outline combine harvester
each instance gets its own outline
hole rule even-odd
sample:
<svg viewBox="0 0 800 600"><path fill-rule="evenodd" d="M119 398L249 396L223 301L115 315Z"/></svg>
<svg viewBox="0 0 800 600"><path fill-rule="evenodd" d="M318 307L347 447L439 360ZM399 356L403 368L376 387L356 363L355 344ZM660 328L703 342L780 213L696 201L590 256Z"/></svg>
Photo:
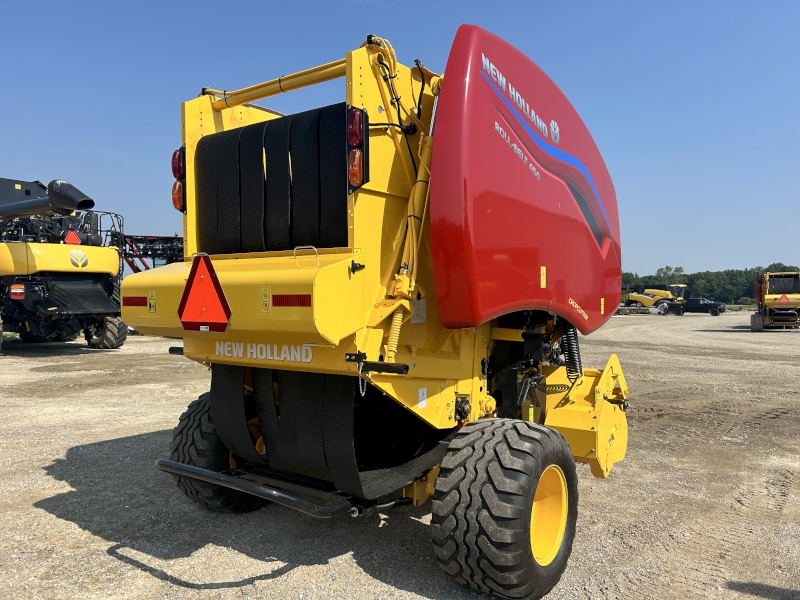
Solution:
<svg viewBox="0 0 800 600"><path fill-rule="evenodd" d="M620 238L615 191L599 151L576 111L553 82L530 60L506 42L475 26L460 27L443 76L398 62L389 41L374 36L340 60L231 93L208 89L182 106L184 144L173 156L173 204L185 214L185 261L131 276L122 283L123 317L142 333L183 337L183 347L172 350L211 368L211 390L190 404L174 432L170 460L159 459L157 467L176 476L181 491L201 505L222 512L247 512L272 501L317 517L369 514L399 504L421 505L432 496L432 539L438 564L459 583L508 598L540 598L560 580L570 554L577 521L578 491L575 461L589 464L592 474L603 479L627 451L626 382L615 354L603 369L582 368L578 339L605 324L620 303ZM340 103L287 116L248 103L335 78L345 78ZM147 311L146 299L155 298L156 311Z"/></svg>
<svg viewBox="0 0 800 600"><path fill-rule="evenodd" d="M95 202L65 180L53 180L46 186L37 181L29 182L0 178L0 346L3 330L18 333L23 342L74 341L82 331L89 347L101 349L119 348L126 341L128 330L120 317L120 305L114 297L118 288L122 265L117 242L124 223L120 215L92 210Z"/></svg>

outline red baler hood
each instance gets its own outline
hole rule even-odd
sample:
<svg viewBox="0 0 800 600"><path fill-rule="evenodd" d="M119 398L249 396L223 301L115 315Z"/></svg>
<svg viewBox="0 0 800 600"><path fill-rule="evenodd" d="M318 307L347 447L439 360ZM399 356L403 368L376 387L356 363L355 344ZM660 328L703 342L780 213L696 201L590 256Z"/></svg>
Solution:
<svg viewBox="0 0 800 600"><path fill-rule="evenodd" d="M620 237L615 190L601 155L582 120L561 91L537 65L507 42L476 26L464 25L458 29L447 64L437 110L434 136L430 201L431 237L438 304L442 323L449 328L473 327L508 312L525 309L543 309L565 317L585 335L602 325L618 306L621 286Z"/></svg>

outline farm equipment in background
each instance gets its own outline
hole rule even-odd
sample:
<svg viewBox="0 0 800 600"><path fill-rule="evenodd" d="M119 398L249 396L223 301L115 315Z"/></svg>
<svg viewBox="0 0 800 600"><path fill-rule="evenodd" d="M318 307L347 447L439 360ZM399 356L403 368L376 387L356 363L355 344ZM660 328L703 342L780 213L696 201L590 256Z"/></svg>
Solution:
<svg viewBox="0 0 800 600"><path fill-rule="evenodd" d="M132 272L136 273L183 260L183 239L177 233L173 236L145 236L123 235L121 248L123 259ZM145 261L150 260L150 265Z"/></svg>
<svg viewBox="0 0 800 600"><path fill-rule="evenodd" d="M626 307L654 307L659 308L671 302L675 302L679 303L683 301L686 284L673 284L669 285L657 284L639 285L627 288L623 292L622 297L622 301Z"/></svg>
<svg viewBox="0 0 800 600"><path fill-rule="evenodd" d="M185 261L125 277L121 290L123 318L142 333L183 337L183 347L170 350L211 368L211 389L189 405L175 430L170 459L158 459L157 467L175 476L180 489L198 504L222 512L251 512L272 501L316 517L371 514L399 504L432 502L432 540L437 563L458 582L507 598L537 598L549 592L567 567L577 521L577 462L588 463L594 476L605 478L627 448L627 385L615 354L602 369L582 368L578 337L604 325L619 304L621 282L619 221L614 186L594 141L572 105L541 69L507 42L475 26L460 27L446 65L446 80L417 62L410 67L400 64L389 41L373 36L339 60L237 91L204 90L182 105L183 145L173 156L173 205L185 215ZM339 103L287 116L249 103L334 78L345 78Z"/></svg>
<svg viewBox="0 0 800 600"><path fill-rule="evenodd" d="M757 308L755 313L751 315L751 332L762 331L766 328L795 328L800 326L800 272L786 272L764 273L756 272L756 294Z"/></svg>
<svg viewBox="0 0 800 600"><path fill-rule="evenodd" d="M47 186L37 181L29 182L0 178L0 339L3 331L18 333L23 342L72 341L82 332L91 348L119 348L126 340L128 328L120 318L119 287L123 272L123 260L134 273L183 260L183 238L176 236L132 236L124 233L124 220L119 214L94 210L94 201L64 180L55 180Z"/></svg>
<svg viewBox="0 0 800 600"><path fill-rule="evenodd" d="M46 186L37 181L29 182L0 178L0 345L3 330L18 333L23 342L70 341L82 332L90 347L104 349L119 348L126 340L127 328L121 320L119 303L114 297L118 287L121 268L118 241L124 226L121 215L93 210L94 201L66 181L54 180Z"/></svg>

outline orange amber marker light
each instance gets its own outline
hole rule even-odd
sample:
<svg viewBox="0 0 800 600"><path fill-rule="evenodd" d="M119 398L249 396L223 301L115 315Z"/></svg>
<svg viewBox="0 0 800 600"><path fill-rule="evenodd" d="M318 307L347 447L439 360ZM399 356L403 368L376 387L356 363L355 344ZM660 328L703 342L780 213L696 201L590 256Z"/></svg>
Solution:
<svg viewBox="0 0 800 600"><path fill-rule="evenodd" d="M183 183L180 181L175 181L172 188L172 202L175 209L179 211L184 211L184 202Z"/></svg>
<svg viewBox="0 0 800 600"><path fill-rule="evenodd" d="M348 178L349 182L352 187L357 187L361 185L363 178L363 162L362 158L363 156L361 150L357 149L352 149L349 155L348 162Z"/></svg>

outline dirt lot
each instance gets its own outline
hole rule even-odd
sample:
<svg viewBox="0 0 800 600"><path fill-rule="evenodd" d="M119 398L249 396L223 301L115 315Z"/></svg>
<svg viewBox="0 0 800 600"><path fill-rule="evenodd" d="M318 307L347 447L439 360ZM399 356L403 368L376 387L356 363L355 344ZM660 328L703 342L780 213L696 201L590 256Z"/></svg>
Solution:
<svg viewBox="0 0 800 600"><path fill-rule="evenodd" d="M191 504L152 463L168 453L170 431L189 401L208 388L208 370L166 352L176 341L134 337L119 351L90 351L78 343L29 346L9 342L0 358L0 405L4 416L0 430L0 598L484 598L449 581L436 567L428 539L428 507L402 507L376 518L316 520L275 505L247 515L215 515ZM611 351L619 354L631 389L630 440L627 459L604 481L593 479L587 467L581 466L578 531L570 565L549 599L602 598L800 598L800 331L750 333L746 313L715 318L702 315L619 317L583 342L584 365L601 366Z"/></svg>

